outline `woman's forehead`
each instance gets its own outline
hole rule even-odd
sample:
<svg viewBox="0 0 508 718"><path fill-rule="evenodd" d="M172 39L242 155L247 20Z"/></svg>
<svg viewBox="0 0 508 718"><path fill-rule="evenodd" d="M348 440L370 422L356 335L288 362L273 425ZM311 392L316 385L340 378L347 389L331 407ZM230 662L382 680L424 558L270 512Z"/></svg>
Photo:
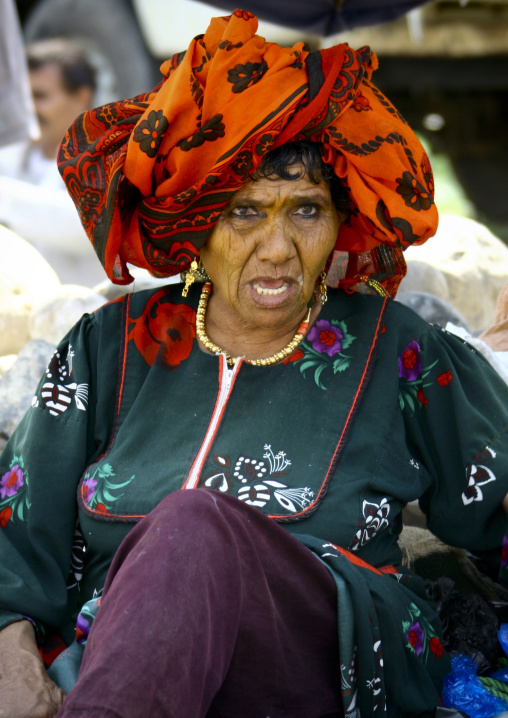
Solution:
<svg viewBox="0 0 508 718"><path fill-rule="evenodd" d="M298 175L295 167L295 174L298 177L294 179L284 179L277 176L265 177L250 180L237 191L231 200L231 204L236 204L240 201L253 200L251 201L262 202L269 199L272 200L292 197L299 198L313 197L332 200L328 181L322 180L318 183L312 181L309 177L307 173Z"/></svg>

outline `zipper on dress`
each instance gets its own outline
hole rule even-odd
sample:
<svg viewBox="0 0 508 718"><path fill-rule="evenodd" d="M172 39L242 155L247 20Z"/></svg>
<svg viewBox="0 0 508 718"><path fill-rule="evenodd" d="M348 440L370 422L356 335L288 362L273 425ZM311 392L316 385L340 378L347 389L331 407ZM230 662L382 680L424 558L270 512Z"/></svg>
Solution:
<svg viewBox="0 0 508 718"><path fill-rule="evenodd" d="M234 380L242 362L239 359L232 368L228 367L225 354L221 354L220 359L221 363L219 392L210 423L200 449L194 462L188 477L184 485L183 489L193 489L197 486L203 465L216 432L222 416L224 408L229 398Z"/></svg>

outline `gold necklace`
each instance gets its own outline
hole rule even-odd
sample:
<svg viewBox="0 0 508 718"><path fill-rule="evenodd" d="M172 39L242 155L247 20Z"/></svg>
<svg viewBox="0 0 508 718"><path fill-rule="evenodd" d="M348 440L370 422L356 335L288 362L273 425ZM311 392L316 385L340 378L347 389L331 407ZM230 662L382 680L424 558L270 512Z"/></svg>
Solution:
<svg viewBox="0 0 508 718"><path fill-rule="evenodd" d="M199 339L206 348L214 354L225 354L227 363L229 367L233 367L240 358L251 364L257 366L269 366L278 363L293 353L303 339L309 327L311 308L309 308L294 337L283 349L269 357L261 359L254 359L250 360L243 357L233 357L226 351L211 341L207 335L205 329L205 319L207 306L212 289L212 285L209 281L203 285L196 316L196 333Z"/></svg>

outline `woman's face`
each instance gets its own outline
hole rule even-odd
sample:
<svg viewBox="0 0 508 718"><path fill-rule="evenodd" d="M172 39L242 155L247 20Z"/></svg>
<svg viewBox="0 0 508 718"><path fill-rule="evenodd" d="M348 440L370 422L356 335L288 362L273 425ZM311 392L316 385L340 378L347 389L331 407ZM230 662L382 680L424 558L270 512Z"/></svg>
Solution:
<svg viewBox="0 0 508 718"><path fill-rule="evenodd" d="M298 320L311 297L317 280L335 243L341 221L332 200L328 183L324 181L315 184L302 174L302 179L284 180L279 178L251 180L238 190L218 221L212 234L200 252L203 264L214 285L213 300L216 308L247 327L280 327Z"/></svg>

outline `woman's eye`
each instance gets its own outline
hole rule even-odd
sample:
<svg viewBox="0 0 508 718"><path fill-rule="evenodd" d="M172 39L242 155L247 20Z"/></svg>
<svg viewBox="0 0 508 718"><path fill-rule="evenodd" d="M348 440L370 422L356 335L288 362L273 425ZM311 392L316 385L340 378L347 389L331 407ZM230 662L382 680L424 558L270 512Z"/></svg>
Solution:
<svg viewBox="0 0 508 718"><path fill-rule="evenodd" d="M305 217L315 217L318 213L318 207L313 204L308 205L302 205L296 210L296 214Z"/></svg>
<svg viewBox="0 0 508 718"><path fill-rule="evenodd" d="M253 217L257 215L256 211L253 207L245 206L237 206L232 209L231 212L232 215L238 217Z"/></svg>

